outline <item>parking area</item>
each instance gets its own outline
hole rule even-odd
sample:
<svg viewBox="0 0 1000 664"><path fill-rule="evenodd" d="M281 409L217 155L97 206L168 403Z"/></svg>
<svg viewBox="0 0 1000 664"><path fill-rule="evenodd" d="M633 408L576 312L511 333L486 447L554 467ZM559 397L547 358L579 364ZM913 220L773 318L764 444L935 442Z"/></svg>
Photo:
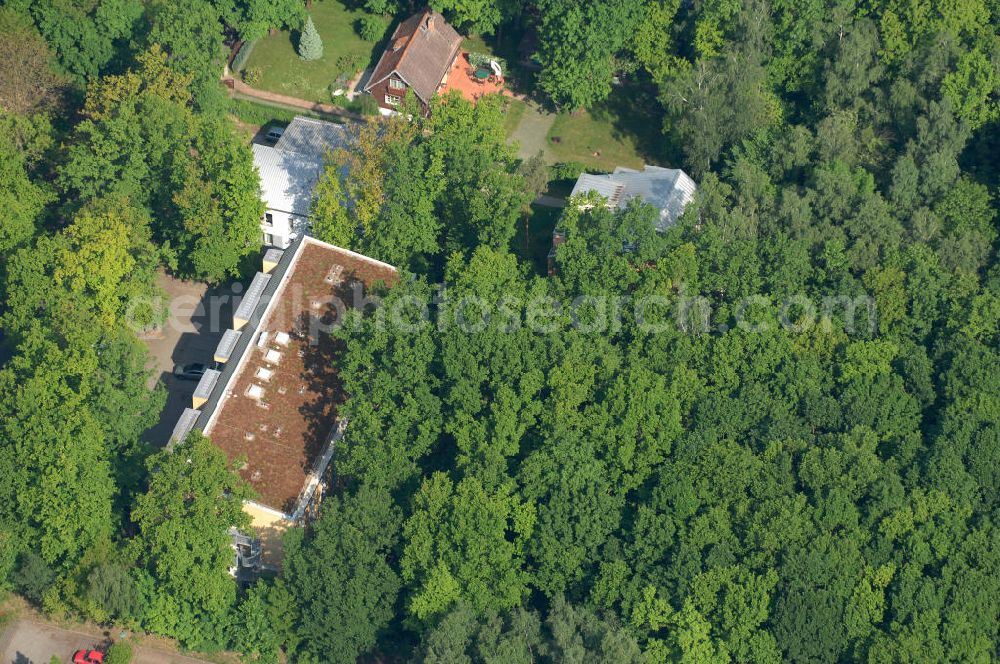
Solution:
<svg viewBox="0 0 1000 664"><path fill-rule="evenodd" d="M11 623L0 638L0 664L49 664L54 656L66 664L71 664L74 652L80 649L100 648L105 649L110 641L110 632L98 633L61 628L24 619ZM133 661L139 664L193 664L203 661L175 653L143 646L136 646Z"/></svg>
<svg viewBox="0 0 1000 664"><path fill-rule="evenodd" d="M197 381L176 379L173 375L174 366L198 363L211 365L214 351L225 329L231 326L234 297L238 299L243 288L240 283L231 283L210 289L203 283L179 280L161 271L158 283L166 294L169 315L165 326L144 335L143 339L151 355L155 370L150 387L161 381L168 390L167 400L158 423L145 432L145 439L156 446L165 445L176 422L185 407L189 407Z"/></svg>

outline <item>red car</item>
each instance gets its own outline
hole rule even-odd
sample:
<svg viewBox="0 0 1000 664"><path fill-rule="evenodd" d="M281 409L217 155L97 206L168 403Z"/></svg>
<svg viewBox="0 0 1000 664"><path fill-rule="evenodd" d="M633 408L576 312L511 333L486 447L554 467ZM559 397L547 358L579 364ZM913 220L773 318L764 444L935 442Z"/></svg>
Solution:
<svg viewBox="0 0 1000 664"><path fill-rule="evenodd" d="M104 660L104 653L97 650L84 650L82 649L75 652L72 659L73 664L103 664Z"/></svg>

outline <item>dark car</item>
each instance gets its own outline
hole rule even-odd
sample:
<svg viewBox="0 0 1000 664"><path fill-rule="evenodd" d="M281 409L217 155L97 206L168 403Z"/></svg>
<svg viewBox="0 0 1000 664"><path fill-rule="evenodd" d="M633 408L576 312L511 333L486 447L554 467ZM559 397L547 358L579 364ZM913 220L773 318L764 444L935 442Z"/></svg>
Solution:
<svg viewBox="0 0 1000 664"><path fill-rule="evenodd" d="M181 364L175 365L173 372L174 377L183 380L200 380L206 370L206 365L199 363L192 363L194 364L179 365Z"/></svg>
<svg viewBox="0 0 1000 664"><path fill-rule="evenodd" d="M97 650L84 650L82 649L75 652L72 659L73 664L103 664L104 660L104 653Z"/></svg>
<svg viewBox="0 0 1000 664"><path fill-rule="evenodd" d="M284 127L272 126L269 130L266 135L267 140L275 144L282 136L284 131Z"/></svg>

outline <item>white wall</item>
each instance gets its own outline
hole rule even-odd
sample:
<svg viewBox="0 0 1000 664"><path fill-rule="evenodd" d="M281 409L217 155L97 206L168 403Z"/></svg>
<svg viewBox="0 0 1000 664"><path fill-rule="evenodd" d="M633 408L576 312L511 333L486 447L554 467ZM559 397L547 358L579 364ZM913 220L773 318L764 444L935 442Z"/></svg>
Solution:
<svg viewBox="0 0 1000 664"><path fill-rule="evenodd" d="M262 233L269 234L273 237L273 246L284 249L288 247L291 242L304 227L307 222L305 217L275 210L267 209L265 217L261 222L260 228ZM267 215L271 216L271 225L266 224Z"/></svg>

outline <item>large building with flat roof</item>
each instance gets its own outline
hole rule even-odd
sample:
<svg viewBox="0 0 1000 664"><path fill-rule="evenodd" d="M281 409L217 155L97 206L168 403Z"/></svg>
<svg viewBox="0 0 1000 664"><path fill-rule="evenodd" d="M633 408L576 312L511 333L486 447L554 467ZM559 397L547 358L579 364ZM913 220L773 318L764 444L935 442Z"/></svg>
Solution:
<svg viewBox="0 0 1000 664"><path fill-rule="evenodd" d="M286 250L270 249L263 256L262 269L254 278L234 312L233 327L224 334L213 356L220 368L206 372L195 391L191 407L180 416L171 441L181 440L193 429L202 431L232 459L245 458L239 473L257 491L258 498L245 504L261 543L263 567L275 567L281 558L280 535L289 525L300 522L320 493L333 448L346 424L337 415L343 397L338 372L340 348L330 332L345 312L377 281L392 286L398 275L392 266L301 234Z"/></svg>

